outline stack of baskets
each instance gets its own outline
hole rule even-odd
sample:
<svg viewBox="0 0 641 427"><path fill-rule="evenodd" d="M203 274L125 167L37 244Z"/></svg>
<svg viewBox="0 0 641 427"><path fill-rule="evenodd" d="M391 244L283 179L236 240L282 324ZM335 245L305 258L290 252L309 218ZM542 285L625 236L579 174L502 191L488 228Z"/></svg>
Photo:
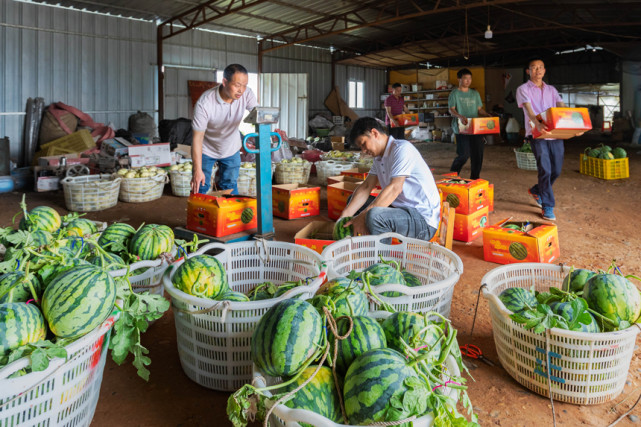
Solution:
<svg viewBox="0 0 641 427"><path fill-rule="evenodd" d="M237 183L238 190L238 194L244 196L255 197L257 196L256 192L257 188L256 179L256 163L251 163L241 166ZM271 176L273 177L274 170L276 169L276 164L272 162L271 167Z"/></svg>
<svg viewBox="0 0 641 427"><path fill-rule="evenodd" d="M61 181L63 188L65 200L65 204L68 210L78 212L87 212L98 211L110 208L117 204L122 178L106 174L92 175L72 177L65 178Z"/></svg>
<svg viewBox="0 0 641 427"><path fill-rule="evenodd" d="M161 197L163 193L165 184L168 182L168 176L165 172L151 177L143 178L122 178L119 197L121 201L126 202L139 203L151 201L155 200Z"/></svg>
<svg viewBox="0 0 641 427"><path fill-rule="evenodd" d="M250 340L256 325L265 312L278 302L290 298L308 299L312 297L326 277L325 265L320 255L310 249L290 243L260 240L225 244L212 243L204 246L191 256L223 250L214 255L224 265L231 290L247 293L258 284L267 281L278 283L301 280L308 281L307 285L297 287L276 298L266 300L243 302L217 301L191 296L175 288L172 283L173 275L184 260L179 261L163 277L164 288L171 296L177 335L178 351L182 367L188 377L204 387L225 391L234 391L252 380L252 363L250 353Z"/></svg>
<svg viewBox="0 0 641 427"><path fill-rule="evenodd" d="M432 311L438 312L445 317L449 317L454 287L463 272L463 262L454 252L436 244L422 240L405 237L395 233L386 233L376 236L349 237L328 245L321 254L328 264L328 275L330 279L347 275L352 270L360 271L381 261L381 257L387 261L392 260L398 262L401 267L417 277L424 286L410 287L400 284L379 285L373 289L381 300L391 305L396 311L411 311L421 313ZM384 297L380 293L394 291L403 294L398 297ZM378 311L376 303L370 302L370 311Z"/></svg>
<svg viewBox="0 0 641 427"><path fill-rule="evenodd" d="M289 162L287 163L281 162L276 165L275 174L275 182L278 184L308 184L312 163L305 161L301 161L299 162Z"/></svg>
<svg viewBox="0 0 641 427"><path fill-rule="evenodd" d="M534 171L537 170L537 164L536 159L534 154L530 152L526 152L518 151L516 148L514 151L516 156L517 162L517 167L521 169Z"/></svg>
<svg viewBox="0 0 641 427"><path fill-rule="evenodd" d="M346 162L334 160L325 160L323 161L315 162L318 182L321 185L327 185L327 178L330 177L339 175L342 171L350 169L354 167L354 163L350 162Z"/></svg>
<svg viewBox="0 0 641 427"><path fill-rule="evenodd" d="M549 397L551 388L552 398L559 401L582 405L600 404L612 400L623 391L634 351L636 338L640 328L633 326L622 331L599 333L578 332L555 328L550 329L545 333L537 333L527 330L509 317L511 313L498 298L503 290L514 287L532 288L542 293L552 287L562 288L563 280L570 271L569 267L538 263L518 263L499 267L492 270L483 277L483 295L489 302L494 339L501 365L518 382L538 394ZM552 383L548 384L547 354L549 355Z"/></svg>

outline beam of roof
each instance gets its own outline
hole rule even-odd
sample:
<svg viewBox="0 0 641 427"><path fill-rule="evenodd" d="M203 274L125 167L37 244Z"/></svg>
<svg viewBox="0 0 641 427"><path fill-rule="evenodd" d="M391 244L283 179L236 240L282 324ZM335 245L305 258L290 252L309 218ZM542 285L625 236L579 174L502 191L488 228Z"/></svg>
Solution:
<svg viewBox="0 0 641 427"><path fill-rule="evenodd" d="M265 52L296 44L309 42L324 37L331 35L335 35L363 28L380 25L432 15L456 11L466 9L524 2L530 0L496 0L489 2L485 0L464 4L457 2L457 6L446 6L440 7L440 2L435 5L433 9L405 14L398 13L391 17L379 18L371 22L363 22L350 26L348 22L349 17L354 15L354 11L351 11L336 15L332 15L325 19L277 33L266 37L267 40L283 40L286 42L278 45L272 43L272 47L264 49ZM330 30L322 30L317 26L327 23L332 23ZM317 34L309 35L310 28L314 30ZM334 29L339 23L343 24L342 28ZM288 38L286 35L294 33L294 37Z"/></svg>

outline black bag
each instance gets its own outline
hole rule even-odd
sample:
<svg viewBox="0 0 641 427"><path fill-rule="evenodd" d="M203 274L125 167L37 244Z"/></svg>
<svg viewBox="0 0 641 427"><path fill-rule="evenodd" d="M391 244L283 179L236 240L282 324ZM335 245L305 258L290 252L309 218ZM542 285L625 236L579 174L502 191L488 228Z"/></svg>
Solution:
<svg viewBox="0 0 641 427"><path fill-rule="evenodd" d="M187 145L191 146L192 142L192 128L191 126L192 120L184 118L179 118L174 120L161 120L159 126L159 131L161 142L169 142L171 150L175 149L178 144Z"/></svg>

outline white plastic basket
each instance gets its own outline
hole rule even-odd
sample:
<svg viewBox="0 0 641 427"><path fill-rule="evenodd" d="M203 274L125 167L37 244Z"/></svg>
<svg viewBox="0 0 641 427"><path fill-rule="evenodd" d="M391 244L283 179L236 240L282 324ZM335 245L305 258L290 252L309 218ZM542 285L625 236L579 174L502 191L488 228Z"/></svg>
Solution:
<svg viewBox="0 0 641 427"><path fill-rule="evenodd" d="M347 425L335 423L327 418L312 411L301 409L293 409L282 404L275 407L270 417L270 425L277 427L301 427L301 422L316 427L351 427ZM274 385L281 382L281 379L262 375L254 366L253 375L253 384L258 388ZM431 412L411 422L413 427L428 427L433 425L434 418ZM456 362L452 356L448 356L444 364L448 372L454 377L460 377L460 371ZM444 394L458 401L458 394L457 390L446 387ZM271 397L271 394L268 390L265 394Z"/></svg>
<svg viewBox="0 0 641 427"><path fill-rule="evenodd" d="M329 160L321 161L315 163L316 167L317 178L320 185L326 186L328 177L340 175L342 171L350 169L354 167L355 163L339 161Z"/></svg>
<svg viewBox="0 0 641 427"><path fill-rule="evenodd" d="M87 212L98 211L110 208L117 204L122 178L106 174L92 175L72 177L66 177L61 181L63 188L65 200L65 204L68 210L79 212Z"/></svg>
<svg viewBox="0 0 641 427"><path fill-rule="evenodd" d="M170 265L163 257L158 259L150 261L141 261L134 263L129 266L129 270L131 274L129 280L132 286L134 292L139 293L147 291L151 294L163 295L164 291L162 278L165 271ZM127 268L111 271L110 275L115 278L124 276L127 272Z"/></svg>
<svg viewBox="0 0 641 427"><path fill-rule="evenodd" d="M168 175L165 173L151 177L143 178L123 178L121 183L119 197L121 201L125 202L140 203L156 200L162 196L165 184L168 182Z"/></svg>
<svg viewBox="0 0 641 427"><path fill-rule="evenodd" d="M547 340L546 334L529 331L509 318L510 312L498 297L503 290L514 287L533 288L539 291L546 291L552 286L561 288L563 279L570 269L562 266L539 263L522 263L502 266L492 270L483 277L483 295L489 303L494 339L501 364L514 379L529 389L543 396L549 397L546 355L550 356L552 398L559 401L582 405L600 404L612 400L623 391L639 328L634 326L622 331L602 333L577 332L554 328L549 330Z"/></svg>
<svg viewBox="0 0 641 427"><path fill-rule="evenodd" d="M380 285L373 288L380 299L394 307L398 311L411 311L421 313L431 311L436 311L445 317L449 317L454 287L463 272L463 262L454 252L436 244L422 240L405 237L395 233L386 233L376 236L347 237L329 245L322 251L322 256L328 263L328 278L343 277L353 270L361 271L373 264L380 262L380 258L397 261L403 268L417 277L424 286L410 287L399 284ZM398 297L384 297L380 293L394 291L404 294ZM375 311L379 308L371 301L370 310ZM399 243L392 241L392 245L383 242L395 238Z"/></svg>
<svg viewBox="0 0 641 427"><path fill-rule="evenodd" d="M305 161L306 162L294 163L277 163L275 171L275 182L278 184L308 184L312 163Z"/></svg>
<svg viewBox="0 0 641 427"><path fill-rule="evenodd" d="M325 279L326 274L324 261L318 253L307 248L290 243L261 240L226 244L211 243L204 246L189 257L215 250L223 250L214 256L224 264L231 290L247 293L256 285L266 281L277 283L312 278L308 285L294 288L278 298L259 301L241 302L219 301L191 296L175 288L172 283L174 273L184 260L179 260L163 277L164 288L171 295L177 336L177 345L182 368L188 377L202 386L216 390L233 391L252 380L252 364L250 354L250 342L255 326L265 312L278 302L290 298L310 299Z"/></svg>
<svg viewBox="0 0 641 427"><path fill-rule="evenodd" d="M537 164L535 156L533 153L526 152L522 152L515 149L514 151L516 155L517 167L521 169L528 170L537 171Z"/></svg>
<svg viewBox="0 0 641 427"><path fill-rule="evenodd" d="M192 171L171 170L169 173L170 174L170 178L172 193L176 196L183 197L187 197L190 195L191 189Z"/></svg>
<svg viewBox="0 0 641 427"><path fill-rule="evenodd" d="M238 195L244 196L255 197L257 196L256 171L255 167L253 168L245 168L241 167L239 173L239 177L237 181ZM276 168L276 164L272 162L271 173L272 178L274 171Z"/></svg>
<svg viewBox="0 0 641 427"><path fill-rule="evenodd" d="M83 337L66 346L68 357L67 361L60 359L53 359L46 370L32 373L16 378L7 378L13 373L28 366L30 358L22 358L0 369L0 426L89 426L93 417L98 400L109 343L111 329L116 319L112 316L101 325Z"/></svg>

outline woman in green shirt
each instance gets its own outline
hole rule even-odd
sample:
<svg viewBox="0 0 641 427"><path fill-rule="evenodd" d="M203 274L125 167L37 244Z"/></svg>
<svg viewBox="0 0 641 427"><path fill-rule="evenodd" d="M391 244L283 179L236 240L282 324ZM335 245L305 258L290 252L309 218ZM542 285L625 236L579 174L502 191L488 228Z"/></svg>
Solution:
<svg viewBox="0 0 641 427"><path fill-rule="evenodd" d="M463 125L467 125L468 119L482 116L487 117L491 117L483 108L482 102L479 93L470 87L472 80L472 74L470 70L463 68L457 74L459 86L451 92L448 101L449 112L453 116L452 127L453 131L456 135L457 151L457 156L454 160L449 171L459 173L469 158L471 158L471 179L479 179L483 161L484 142L483 135L471 135L459 133L459 120Z"/></svg>

